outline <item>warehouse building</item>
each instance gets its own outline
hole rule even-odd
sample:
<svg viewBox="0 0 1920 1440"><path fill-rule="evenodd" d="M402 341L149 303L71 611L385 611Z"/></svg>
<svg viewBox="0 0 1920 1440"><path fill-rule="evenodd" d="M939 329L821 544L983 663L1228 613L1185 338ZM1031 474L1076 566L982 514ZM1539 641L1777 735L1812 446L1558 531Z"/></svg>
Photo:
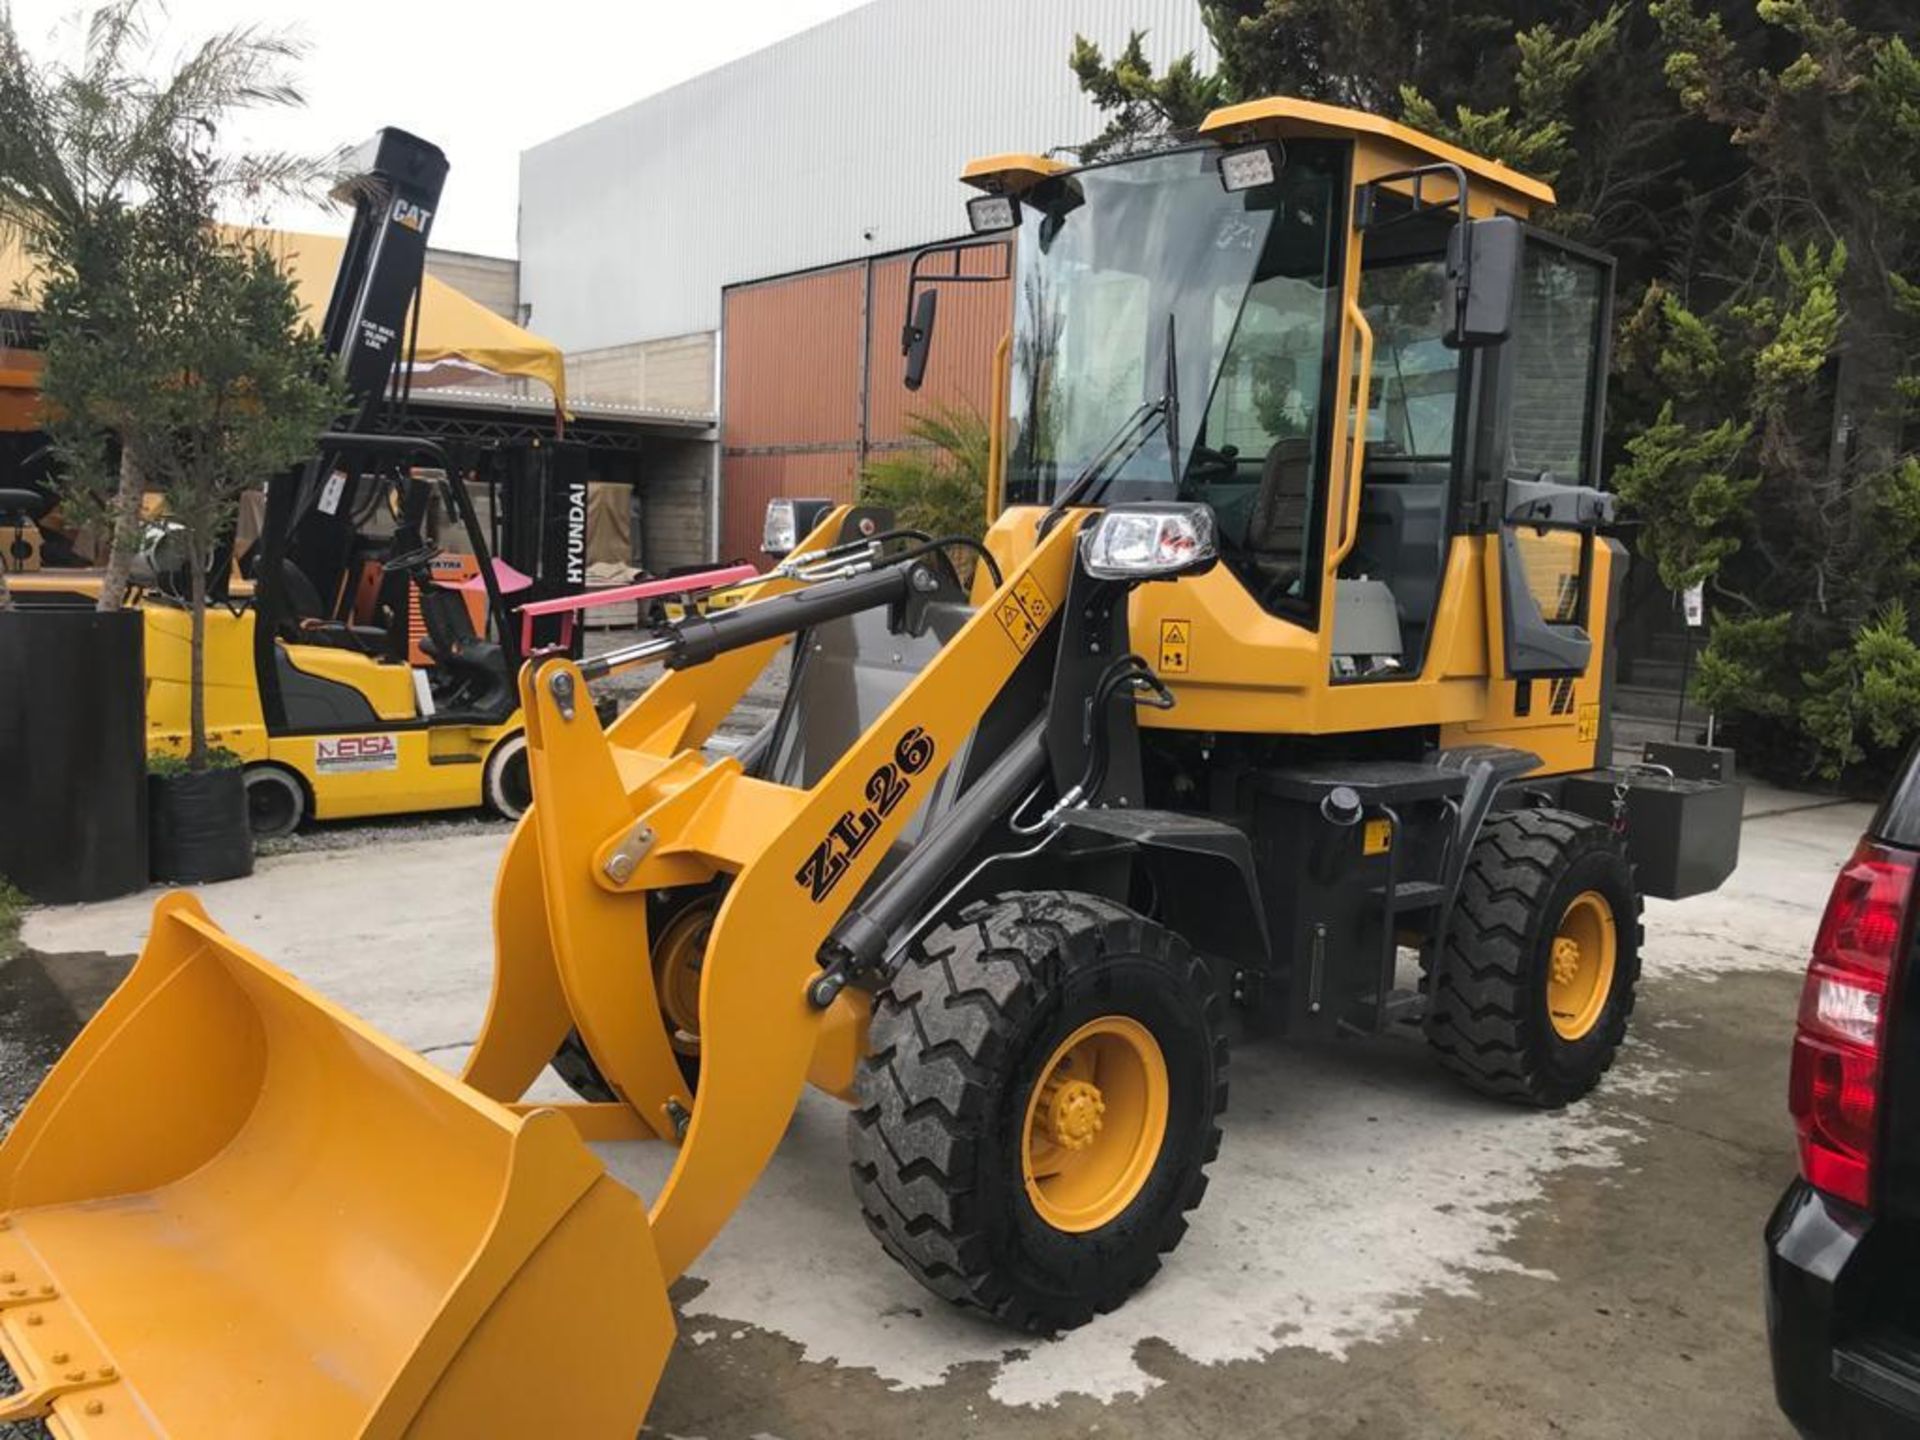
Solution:
<svg viewBox="0 0 1920 1440"><path fill-rule="evenodd" d="M978 155L1077 145L1102 126L1067 65L1077 33L1115 50L1140 28L1157 64L1190 50L1212 53L1192 0L877 0L836 19L536 146L520 158L518 317L566 351L569 391L581 401L716 423L705 468L682 462L641 487L654 568L688 554L754 557L765 500L778 493L849 497L868 458L906 444L910 414L942 403L986 406L992 352L1007 324L1010 287L984 284L941 300L940 332L924 389L912 397L902 389L899 340L911 253L965 230L960 169Z"/></svg>

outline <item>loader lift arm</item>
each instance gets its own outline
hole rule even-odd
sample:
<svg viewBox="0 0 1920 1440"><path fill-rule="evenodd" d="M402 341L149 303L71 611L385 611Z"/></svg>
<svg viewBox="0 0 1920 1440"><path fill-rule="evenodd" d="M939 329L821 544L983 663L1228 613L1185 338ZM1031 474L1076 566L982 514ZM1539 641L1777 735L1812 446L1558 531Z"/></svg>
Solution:
<svg viewBox="0 0 1920 1440"><path fill-rule="evenodd" d="M851 990L822 1007L809 1000L824 943L1066 596L1079 526L1060 524L1005 581L1043 606L1041 624L1012 631L983 606L815 785L804 789L750 777L734 757L707 762L690 748L728 710L789 635L834 616L911 603L940 585L931 560L921 557L810 585L776 576L740 608L675 624L589 670L562 657L535 660L521 676L536 802L514 837L496 900L503 927L494 1001L465 1076L470 1085L514 1102L572 1027L615 1093L654 1137L681 1145L681 1154L651 1213L664 1272L680 1275L724 1222L771 1154L810 1072L829 1090L848 1088L866 996ZM701 1070L694 1096L661 1029L652 969L634 956L648 942L647 895L657 888L705 883L723 875L731 879L714 924L700 978ZM605 735L581 698L589 676L652 660L668 670ZM591 1128L610 1123L607 1111L575 1110ZM837 514L804 547L823 549Z"/></svg>

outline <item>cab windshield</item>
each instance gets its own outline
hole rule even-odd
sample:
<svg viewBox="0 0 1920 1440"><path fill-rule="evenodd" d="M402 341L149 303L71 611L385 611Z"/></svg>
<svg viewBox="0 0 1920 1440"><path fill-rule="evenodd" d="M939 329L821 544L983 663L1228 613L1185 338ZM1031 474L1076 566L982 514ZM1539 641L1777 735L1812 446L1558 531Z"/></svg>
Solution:
<svg viewBox="0 0 1920 1440"><path fill-rule="evenodd" d="M1105 499L1204 498L1216 507L1229 548L1247 543L1263 475L1278 464L1299 475L1302 500L1323 447L1320 403L1337 323L1338 222L1345 177L1342 146L1307 142L1288 146L1273 183L1235 194L1222 188L1217 147L1180 150L1075 172L1037 186L1023 201L1014 332L1007 495L1014 503L1049 503L1149 406L1163 407L1103 473ZM1176 425L1164 423L1170 389L1177 399Z"/></svg>

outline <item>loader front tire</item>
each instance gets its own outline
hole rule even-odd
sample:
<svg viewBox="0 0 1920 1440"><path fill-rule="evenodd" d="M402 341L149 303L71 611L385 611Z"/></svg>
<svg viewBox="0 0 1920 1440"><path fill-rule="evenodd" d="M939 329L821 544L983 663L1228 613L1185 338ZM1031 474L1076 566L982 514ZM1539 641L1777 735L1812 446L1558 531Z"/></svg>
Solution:
<svg viewBox="0 0 1920 1440"><path fill-rule="evenodd" d="M1109 900L1072 892L1032 892L972 905L917 945L876 1001L849 1134L853 1183L866 1220L888 1254L937 1295L1021 1329L1042 1333L1072 1328L1114 1308L1149 1280L1181 1237L1206 1188L1205 1166L1217 1156L1226 1091L1222 1007L1211 972L1181 938Z"/></svg>
<svg viewBox="0 0 1920 1440"><path fill-rule="evenodd" d="M1444 1066L1469 1086L1489 1096L1543 1109L1563 1106L1589 1093L1609 1068L1626 1033L1640 973L1641 901L1626 854L1607 827L1577 815L1551 810L1520 810L1489 818L1469 855L1427 1014L1427 1039Z"/></svg>

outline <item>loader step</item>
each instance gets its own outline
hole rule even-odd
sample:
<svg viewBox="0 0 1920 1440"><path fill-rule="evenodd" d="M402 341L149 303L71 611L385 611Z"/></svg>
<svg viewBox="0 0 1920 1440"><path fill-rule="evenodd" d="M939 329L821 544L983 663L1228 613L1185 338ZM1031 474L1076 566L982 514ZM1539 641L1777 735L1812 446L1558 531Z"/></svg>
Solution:
<svg viewBox="0 0 1920 1440"><path fill-rule="evenodd" d="M1368 893L1384 904L1396 915L1437 908L1444 903L1447 894L1446 887L1439 882L1425 881L1403 881L1393 888L1390 894L1386 886L1374 886Z"/></svg>

